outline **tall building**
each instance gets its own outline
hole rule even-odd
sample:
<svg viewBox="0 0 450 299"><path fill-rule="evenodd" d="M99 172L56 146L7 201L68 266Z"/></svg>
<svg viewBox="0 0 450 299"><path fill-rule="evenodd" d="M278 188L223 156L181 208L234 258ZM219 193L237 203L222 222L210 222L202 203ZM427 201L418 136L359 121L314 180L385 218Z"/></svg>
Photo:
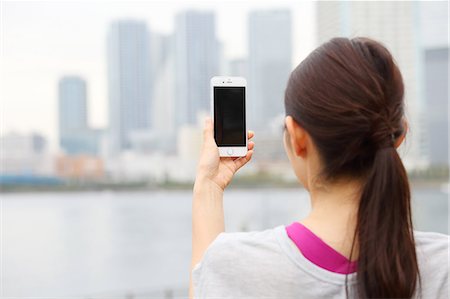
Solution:
<svg viewBox="0 0 450 299"><path fill-rule="evenodd" d="M421 44L423 49L422 56L424 63L423 72L423 82L425 82L425 88L424 92L427 129L427 133L429 144L429 156L430 164L435 166L449 164L449 117L450 114L448 101L449 97L448 83L449 81L449 54L448 39L449 29L448 25L449 13L449 3L446 1L427 1L425 2L419 2Z"/></svg>
<svg viewBox="0 0 450 299"><path fill-rule="evenodd" d="M418 3L419 9L419 16L420 20L419 25L420 29L421 43L424 48L429 48L444 47L448 45L449 39L449 28L448 24L449 16L449 1L421 1Z"/></svg>
<svg viewBox="0 0 450 299"><path fill-rule="evenodd" d="M152 126L153 131L156 141L153 149L158 150L162 150L167 153L175 151L176 147L176 123L175 114L177 110L175 106L176 95L175 82L175 75L174 36L152 35L155 36L153 44L156 48L154 57L155 65L154 87L152 96L153 100L152 111L153 109Z"/></svg>
<svg viewBox="0 0 450 299"><path fill-rule="evenodd" d="M131 146L130 135L135 132L149 130L151 125L151 94L152 86L150 62L149 32L145 23L140 21L130 20L121 20L112 23L109 31L107 40L109 108L109 130L110 146L114 154Z"/></svg>
<svg viewBox="0 0 450 299"><path fill-rule="evenodd" d="M287 10L271 10L269 11L256 11L250 13L248 21L248 91L249 127L256 129L265 128L267 122L269 122L278 115L283 113L284 108L284 92L287 80L292 69L292 34L291 13Z"/></svg>
<svg viewBox="0 0 450 299"><path fill-rule="evenodd" d="M69 130L85 128L87 127L87 102L86 83L84 79L76 76L67 76L60 79L58 86L59 110L59 124L60 134L62 134Z"/></svg>
<svg viewBox="0 0 450 299"><path fill-rule="evenodd" d="M76 76L65 76L60 79L58 85L58 109L59 137L59 144L62 151L69 155L85 154L96 155L99 153L99 144L104 131L97 129L91 129L88 124L87 93L85 80Z"/></svg>
<svg viewBox="0 0 450 299"><path fill-rule="evenodd" d="M319 44L323 43L336 36L354 37L361 36L369 37L382 42L391 51L399 66L403 76L405 87L406 110L410 128L409 135L401 152L406 153L404 160L406 168L422 168L428 165L428 144L425 132L425 122L423 96L423 83L420 77L421 62L420 51L420 38L418 32L418 3L411 1L377 1L373 2L355 1L340 1L336 2L326 1L317 2L317 35Z"/></svg>
<svg viewBox="0 0 450 299"><path fill-rule="evenodd" d="M210 78L219 73L219 47L215 32L216 31L215 16L213 12L195 11L187 11L176 15L175 42L175 66L176 72L175 76L176 88L176 113L175 117L177 126L178 127L184 124L195 124L197 120L197 114L201 111L210 111Z"/></svg>
<svg viewBox="0 0 450 299"><path fill-rule="evenodd" d="M226 67L227 67L226 73L230 75L231 76L241 76L247 78L248 78L248 64L247 59L241 58L237 59L235 59L229 60Z"/></svg>
<svg viewBox="0 0 450 299"><path fill-rule="evenodd" d="M67 76L60 79L58 85L58 110L59 144L62 149L70 154L77 151L77 146L73 141L73 133L76 131L85 130L87 127L87 100L86 83L84 79L76 76Z"/></svg>
<svg viewBox="0 0 450 299"><path fill-rule="evenodd" d="M449 161L449 102L448 104L449 94L448 86L449 78L449 56L450 52L448 47L429 49L425 51L425 88L426 112L428 127L427 131L429 142L429 150L430 164L435 165L448 165Z"/></svg>

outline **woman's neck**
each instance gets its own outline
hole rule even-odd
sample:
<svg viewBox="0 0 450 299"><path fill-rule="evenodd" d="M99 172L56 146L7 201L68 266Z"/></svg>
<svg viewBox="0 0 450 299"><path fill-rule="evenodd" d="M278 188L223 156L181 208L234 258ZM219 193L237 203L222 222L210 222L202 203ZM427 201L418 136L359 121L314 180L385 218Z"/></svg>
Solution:
<svg viewBox="0 0 450 299"><path fill-rule="evenodd" d="M352 256L350 257L357 220L357 214L360 197L361 182L354 180L341 181L326 185L316 184L310 189L311 205L312 208L310 214L300 222L307 227L325 242L344 256L353 260L357 259L358 253L358 247L356 242L353 251Z"/></svg>

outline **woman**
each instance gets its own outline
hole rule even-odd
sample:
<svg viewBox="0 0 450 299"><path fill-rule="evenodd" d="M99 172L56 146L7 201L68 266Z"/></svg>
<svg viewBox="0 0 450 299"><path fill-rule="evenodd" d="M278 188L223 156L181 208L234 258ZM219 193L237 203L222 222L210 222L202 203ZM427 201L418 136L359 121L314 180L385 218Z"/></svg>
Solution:
<svg viewBox="0 0 450 299"><path fill-rule="evenodd" d="M334 38L313 51L291 74L285 93L285 105L286 113L284 139L285 149L298 180L309 191L312 209L307 217L286 227L282 226L260 232L238 233L224 233L223 193L236 171L251 160L255 143L249 141L248 156L239 159L219 158L211 121L207 121L204 131L204 143L194 187L193 216L192 295L197 298L337 298L448 298L448 236L442 234L417 232L412 228L410 189L406 172L396 149L403 142L407 129L404 113L404 90L401 73L388 50L379 43L367 38Z"/></svg>

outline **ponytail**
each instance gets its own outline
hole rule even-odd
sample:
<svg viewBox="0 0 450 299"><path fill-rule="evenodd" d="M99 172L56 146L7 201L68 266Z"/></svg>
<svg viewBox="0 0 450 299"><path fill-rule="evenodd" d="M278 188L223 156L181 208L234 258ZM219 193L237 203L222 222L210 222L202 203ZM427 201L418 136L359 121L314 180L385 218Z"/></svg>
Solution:
<svg viewBox="0 0 450 299"><path fill-rule="evenodd" d="M362 192L357 219L357 237L359 245L358 274L358 289L359 297L366 298L410 298L414 294L419 271L417 261L412 225L410 202L410 189L405 169L397 152L393 146L387 146L376 151L372 167L368 174L367 180Z"/></svg>

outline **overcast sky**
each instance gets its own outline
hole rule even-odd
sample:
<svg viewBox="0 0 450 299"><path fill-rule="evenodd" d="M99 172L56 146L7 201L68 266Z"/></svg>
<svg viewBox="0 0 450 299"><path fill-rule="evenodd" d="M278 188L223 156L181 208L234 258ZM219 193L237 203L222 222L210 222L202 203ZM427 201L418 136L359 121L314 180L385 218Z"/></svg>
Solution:
<svg viewBox="0 0 450 299"><path fill-rule="evenodd" d="M1 1L1 33L0 90L2 135L12 131L23 133L38 132L49 138L52 148L56 146L57 120L57 82L60 77L67 74L78 74L88 81L88 103L90 124L95 127L104 127L107 123L106 51L106 32L111 21L120 18L134 18L147 21L150 31L169 34L173 32L175 14L182 10L189 9L212 10L216 12L218 37L224 44L225 56L232 58L246 56L247 45L246 18L249 11L258 9L285 8L291 9L293 14L293 63L297 64L313 49L315 42L315 18L314 3L305 1L169 1Z"/></svg>

